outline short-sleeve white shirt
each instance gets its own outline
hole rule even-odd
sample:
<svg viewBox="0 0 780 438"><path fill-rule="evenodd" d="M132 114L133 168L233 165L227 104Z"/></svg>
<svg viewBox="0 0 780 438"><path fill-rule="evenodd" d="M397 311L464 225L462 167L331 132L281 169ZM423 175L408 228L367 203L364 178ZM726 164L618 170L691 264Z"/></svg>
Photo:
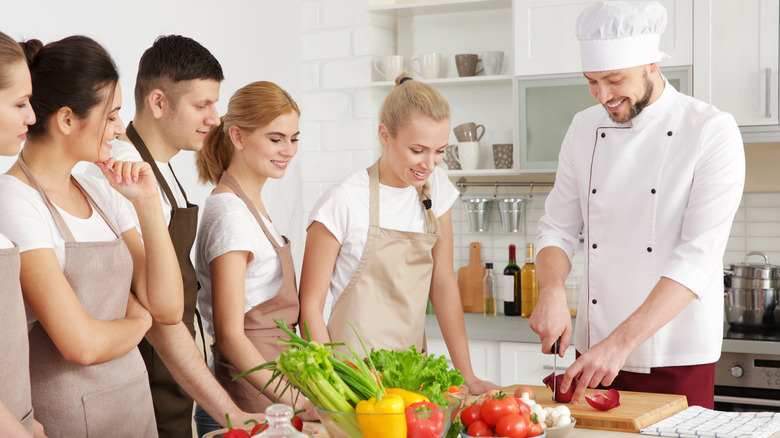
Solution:
<svg viewBox="0 0 780 438"><path fill-rule="evenodd" d="M335 237L341 245L336 261L331 279L330 288L334 304L357 270L366 243L369 226L369 174L364 168L354 172L328 190L317 202L310 215L307 227L314 221L322 223ZM416 188L412 187L398 188L379 184L380 209L380 227L402 231L425 232L425 218ZM449 180L445 171L437 167L430 177L432 208L437 218L448 212L459 195L458 191Z"/></svg>
<svg viewBox="0 0 780 438"><path fill-rule="evenodd" d="M268 239L255 218L242 200L232 193L220 193L209 196L206 200L195 246L195 257L197 274L201 287L198 293L197 305L202 317L205 331L213 337L214 333L210 263L218 257L232 251L247 251L253 255L252 260L247 263L245 277L245 313L257 305L273 298L281 287L283 276L281 261L274 246ZM281 246L284 241L271 222L261 215L266 227Z"/></svg>

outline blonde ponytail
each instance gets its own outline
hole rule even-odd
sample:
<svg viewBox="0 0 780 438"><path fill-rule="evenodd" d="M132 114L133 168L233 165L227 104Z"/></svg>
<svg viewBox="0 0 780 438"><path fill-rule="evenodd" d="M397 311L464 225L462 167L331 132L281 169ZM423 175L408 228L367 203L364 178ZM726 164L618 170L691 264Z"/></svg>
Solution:
<svg viewBox="0 0 780 438"><path fill-rule="evenodd" d="M429 181L426 181L424 185L416 188L424 213L427 232L433 234L439 234L440 228L438 220L433 210ZM428 201L428 205L426 205L426 201Z"/></svg>
<svg viewBox="0 0 780 438"><path fill-rule="evenodd" d="M196 163L200 182L209 183L217 184L222 174L227 168L232 158L234 150L232 142L226 133L226 129L223 118L218 126L213 126L204 140L203 147L197 152L196 159Z"/></svg>

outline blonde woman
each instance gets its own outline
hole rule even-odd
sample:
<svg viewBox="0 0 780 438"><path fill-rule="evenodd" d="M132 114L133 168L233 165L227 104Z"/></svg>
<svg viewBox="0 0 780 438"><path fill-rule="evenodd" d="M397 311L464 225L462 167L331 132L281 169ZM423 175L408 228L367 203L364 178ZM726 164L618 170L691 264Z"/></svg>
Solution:
<svg viewBox="0 0 780 438"><path fill-rule="evenodd" d="M277 339L285 336L272 319L283 319L293 331L300 313L289 239L280 235L271 221L261 198L261 191L268 178L282 178L298 149L298 123L300 112L297 105L287 92L272 82L254 82L238 90L231 98L220 126L212 128L196 158L201 181L216 184L216 188L206 201L196 243L196 268L201 286L198 297L198 307L202 315L205 329L213 338L213 370L218 380L241 409L247 412L262 412L278 398L273 385L259 394L272 375L269 371L254 372L236 381L231 380L237 375L260 364L276 359L284 346L277 344ZM195 417L199 435L221 427L198 406ZM308 409L302 419L316 419L314 409ZM310 408L311 403L302 398L296 408ZM280 401L291 405L292 399L289 391Z"/></svg>
<svg viewBox="0 0 780 438"><path fill-rule="evenodd" d="M310 216L301 280L301 322L305 321L312 336L318 342L345 342L359 349L359 344L349 323L353 324L368 347L404 350L413 344L420 350L424 349L424 327L426 302L431 300L455 366L460 369L471 391L479 394L498 386L475 377L471 366L459 294L453 268L453 243L450 208L459 194L438 165L441 161L449 138L450 106L436 89L402 74L380 108L378 135L383 147L383 154L372 167L356 171L328 190L316 204ZM335 299L327 327L322 316L328 289Z"/></svg>
<svg viewBox="0 0 780 438"><path fill-rule="evenodd" d="M6 352L0 356L0 429L8 437L30 437L35 432L36 436L44 436L40 423L34 422L30 390L28 344L24 306L19 279L20 260L19 247L0 233L0 300L4 304L0 309L0 332L4 333L0 341L0 351ZM32 94L30 75L25 56L18 43L0 31L0 155L11 156L19 153L21 143L25 140L28 126L35 123L35 116L29 101Z"/></svg>
<svg viewBox="0 0 780 438"><path fill-rule="evenodd" d="M115 436L157 436L147 373L137 345L154 321L172 325L180 322L183 308L181 277L157 197L156 181L147 163L118 162L109 158L109 141L125 131L118 113L122 101L116 66L104 48L88 37L75 36L44 45L35 39L23 43L35 91L31 99L36 118L18 161L0 179L0 231L19 245L21 254L20 283L28 313L32 401L37 419L56 437ZM105 178L70 174L79 161L99 162ZM122 197L129 198L138 214L146 245L142 241Z"/></svg>

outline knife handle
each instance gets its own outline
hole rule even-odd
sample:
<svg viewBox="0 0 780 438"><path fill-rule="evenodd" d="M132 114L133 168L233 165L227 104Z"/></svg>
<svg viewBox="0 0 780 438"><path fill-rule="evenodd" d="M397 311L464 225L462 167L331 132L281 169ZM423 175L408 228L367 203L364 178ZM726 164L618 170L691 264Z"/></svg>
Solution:
<svg viewBox="0 0 780 438"><path fill-rule="evenodd" d="M560 347L561 338L559 337L555 343L551 346L551 353L554 354L558 354Z"/></svg>

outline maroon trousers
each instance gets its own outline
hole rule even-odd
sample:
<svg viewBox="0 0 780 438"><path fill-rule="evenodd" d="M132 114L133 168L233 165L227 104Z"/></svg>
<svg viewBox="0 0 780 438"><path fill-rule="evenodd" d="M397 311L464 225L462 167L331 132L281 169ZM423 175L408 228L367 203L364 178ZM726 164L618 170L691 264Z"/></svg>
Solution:
<svg viewBox="0 0 780 438"><path fill-rule="evenodd" d="M650 374L637 373L624 371L620 371L611 385L602 389L614 388L618 390L686 395L689 406L701 406L708 409L714 409L714 387L715 363L686 366L664 367L652 368Z"/></svg>

